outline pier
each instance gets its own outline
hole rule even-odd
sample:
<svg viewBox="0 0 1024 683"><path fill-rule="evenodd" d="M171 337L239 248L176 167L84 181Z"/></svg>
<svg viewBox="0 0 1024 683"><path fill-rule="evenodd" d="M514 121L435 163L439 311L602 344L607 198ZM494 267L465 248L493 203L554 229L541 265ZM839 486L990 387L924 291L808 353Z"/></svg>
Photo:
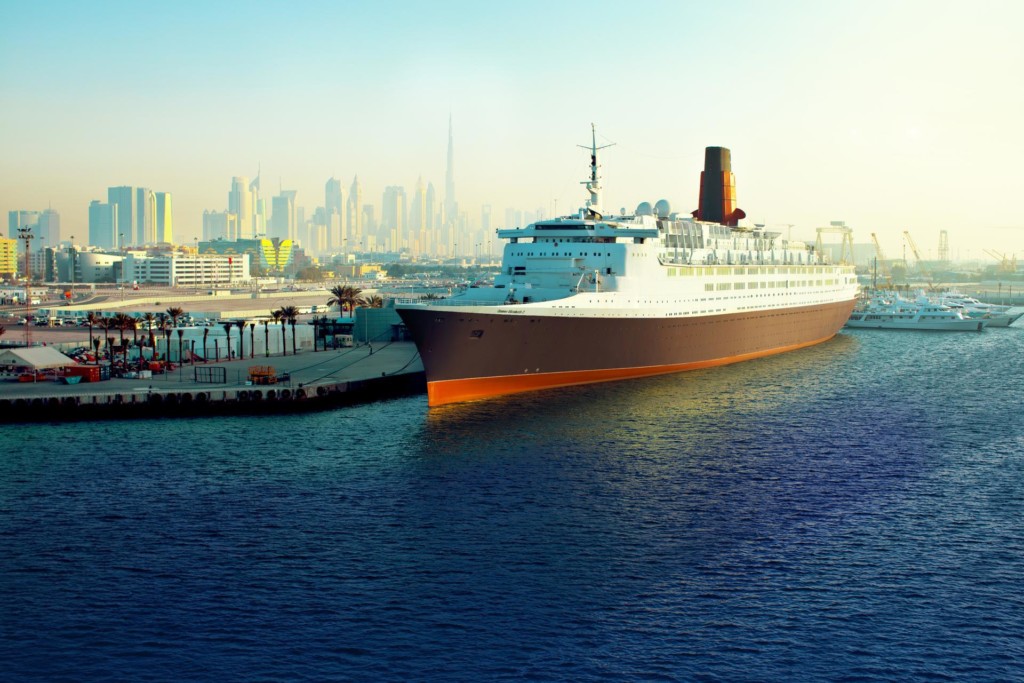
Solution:
<svg viewBox="0 0 1024 683"><path fill-rule="evenodd" d="M86 420L243 414L274 414L320 410L426 392L425 374L413 342L391 342L316 352L300 350L299 354L181 365L164 374L140 379L121 378L98 382L66 385L52 380L23 383L9 380L0 382L0 422L57 422ZM250 369L258 366L263 369L250 380Z"/></svg>

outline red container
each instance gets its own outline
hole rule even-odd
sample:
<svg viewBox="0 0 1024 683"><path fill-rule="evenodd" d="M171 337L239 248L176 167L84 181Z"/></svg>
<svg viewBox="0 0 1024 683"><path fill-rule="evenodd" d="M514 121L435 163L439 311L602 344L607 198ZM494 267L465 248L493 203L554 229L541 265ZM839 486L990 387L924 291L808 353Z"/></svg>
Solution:
<svg viewBox="0 0 1024 683"><path fill-rule="evenodd" d="M101 378L100 370L100 366L92 365L76 365L72 366L66 366L63 373L67 376L80 376L83 382L99 382Z"/></svg>

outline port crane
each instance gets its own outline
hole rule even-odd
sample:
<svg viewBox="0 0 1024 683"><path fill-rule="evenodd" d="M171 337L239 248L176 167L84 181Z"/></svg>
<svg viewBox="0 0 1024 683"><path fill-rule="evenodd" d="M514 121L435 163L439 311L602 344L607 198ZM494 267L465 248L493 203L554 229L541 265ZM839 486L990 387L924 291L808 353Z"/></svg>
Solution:
<svg viewBox="0 0 1024 683"><path fill-rule="evenodd" d="M1008 256L995 250L985 249L983 251L990 256L1000 262L999 267L1000 272L1012 273L1016 271L1016 255Z"/></svg>
<svg viewBox="0 0 1024 683"><path fill-rule="evenodd" d="M892 289L892 275L887 263L876 233L872 232L871 237L875 247L877 255L877 263L878 267L882 272L883 277L885 281L883 288L888 289Z"/></svg>
<svg viewBox="0 0 1024 683"><path fill-rule="evenodd" d="M915 243L909 232L905 230L903 233L906 241L915 257L918 271L926 277L928 281L928 289L933 292L937 289L935 285L933 276L929 269L925 266Z"/></svg>

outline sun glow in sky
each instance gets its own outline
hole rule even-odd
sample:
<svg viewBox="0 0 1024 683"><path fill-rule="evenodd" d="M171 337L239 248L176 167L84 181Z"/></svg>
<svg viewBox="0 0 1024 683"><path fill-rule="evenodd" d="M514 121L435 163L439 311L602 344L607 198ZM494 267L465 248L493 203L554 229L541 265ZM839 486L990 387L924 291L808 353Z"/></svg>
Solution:
<svg viewBox="0 0 1024 683"><path fill-rule="evenodd" d="M0 210L56 208L61 214L63 234L86 235L88 201L106 198L107 186L136 185L173 193L176 239L186 244L200 232L203 209L224 211L232 176L262 173L264 196L294 188L308 215L323 202L323 183L333 175L348 184L358 173L365 201L378 203L386 185L404 185L410 195L420 175L443 195L449 113L454 119L457 198L472 218L488 203L500 225L506 207L570 211L583 203L588 156L574 145L587 143L593 121L601 142L616 142L602 157L606 207L632 209L639 202L667 198L679 212L695 208L705 145L731 148L740 206L757 222L794 225L793 237L813 238L813 227L844 219L863 243L876 231L888 251L899 253L901 232L908 229L924 252L935 253L940 228L949 230L952 256L980 258L982 247L1024 253L1024 222L1014 204L1024 181L1024 90L1017 82L1024 71L1024 2L1010 1L662 2L258 2L90 3L5 1L0 42Z"/></svg>

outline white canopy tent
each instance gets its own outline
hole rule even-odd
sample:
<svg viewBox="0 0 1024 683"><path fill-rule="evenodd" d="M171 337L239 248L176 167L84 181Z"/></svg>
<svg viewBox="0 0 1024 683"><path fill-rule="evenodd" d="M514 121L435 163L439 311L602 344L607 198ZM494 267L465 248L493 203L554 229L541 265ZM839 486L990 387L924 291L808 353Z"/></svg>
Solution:
<svg viewBox="0 0 1024 683"><path fill-rule="evenodd" d="M76 361L52 347L29 347L27 348L12 348L0 350L0 368L23 368L37 370L75 365Z"/></svg>

